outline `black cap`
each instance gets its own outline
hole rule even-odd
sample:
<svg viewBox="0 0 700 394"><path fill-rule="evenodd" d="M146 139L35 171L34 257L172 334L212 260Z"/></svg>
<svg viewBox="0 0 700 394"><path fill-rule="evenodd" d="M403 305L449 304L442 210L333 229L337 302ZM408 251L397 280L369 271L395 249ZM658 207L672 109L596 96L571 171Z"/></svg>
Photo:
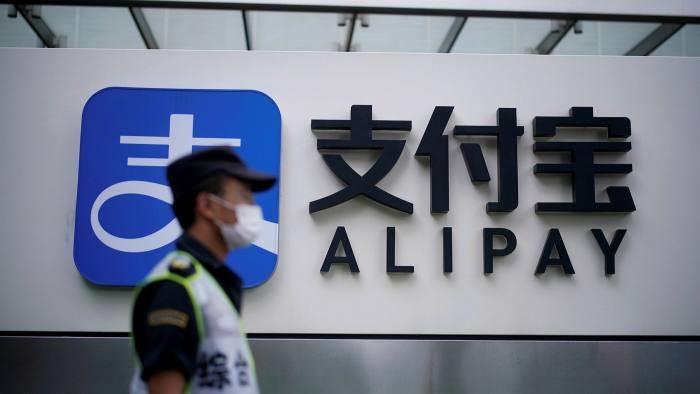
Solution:
<svg viewBox="0 0 700 394"><path fill-rule="evenodd" d="M241 158L228 147L216 147L196 152L182 157L168 165L166 172L167 178L175 198L188 194L191 189L212 175L221 174L229 175L249 184L252 191L257 192L264 191L272 187L276 181L275 176L253 170L247 167Z"/></svg>

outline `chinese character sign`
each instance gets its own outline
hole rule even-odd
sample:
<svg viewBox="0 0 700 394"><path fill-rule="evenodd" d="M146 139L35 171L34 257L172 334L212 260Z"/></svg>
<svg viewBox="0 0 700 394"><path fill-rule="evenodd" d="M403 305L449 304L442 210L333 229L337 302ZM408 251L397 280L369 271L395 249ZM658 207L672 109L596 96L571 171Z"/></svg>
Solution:
<svg viewBox="0 0 700 394"><path fill-rule="evenodd" d="M538 202L534 204L536 213L629 213L637 210L628 186L610 186L606 188L609 202L596 202L595 176L599 174L625 175L632 172L632 164L607 164L595 162L596 153L625 153L631 150L631 143L623 140L631 136L631 123L627 117L595 117L592 107L570 107L570 116L536 116L533 121L533 135L538 139L533 145L533 154L544 152L569 152L569 161L565 163L539 163L534 166L534 174L561 174L570 176L573 202ZM343 203L362 194L377 203L410 215L414 214L413 204L375 185L389 173L397 162L405 147L405 139L377 139L372 132L376 130L411 131L411 120L373 120L371 105L352 105L349 120L327 120L311 119L311 130L349 130L349 138L333 139L318 139L317 148L331 171L347 185L344 189L309 203L309 210L311 214ZM485 203L487 214L508 213L517 209L519 203L518 146L525 127L518 125L516 108L497 108L495 125L455 125L452 134L459 142L460 150L472 183L492 181L481 145L470 140L476 137L496 137L498 200ZM454 106L435 106L414 154L417 159L426 159L430 169L430 178L426 183L430 188L430 213L444 215L449 213L449 167L447 126L453 111ZM483 262L485 274L492 274L494 257L508 256L516 249L517 235L505 228L483 228ZM575 273L559 228L551 228L548 234L534 274L542 274L551 266L559 266L567 276ZM360 269L346 228L338 225L321 268L322 273L328 273L333 265L346 265L351 273L359 273ZM601 229L590 229L604 259L604 271L607 276L615 274L615 255L626 233L627 229L617 229L609 242ZM381 150L381 154L374 165L363 175L356 173L345 161L340 153L329 153L329 150ZM415 273L414 266L398 265L396 259L396 227L386 227L386 273ZM589 133L591 129L605 129L606 141L555 141L558 127L576 128L578 133ZM443 273L452 273L452 227L443 227ZM505 248L494 248L494 239L497 235L506 241ZM336 255L340 248L344 255Z"/></svg>

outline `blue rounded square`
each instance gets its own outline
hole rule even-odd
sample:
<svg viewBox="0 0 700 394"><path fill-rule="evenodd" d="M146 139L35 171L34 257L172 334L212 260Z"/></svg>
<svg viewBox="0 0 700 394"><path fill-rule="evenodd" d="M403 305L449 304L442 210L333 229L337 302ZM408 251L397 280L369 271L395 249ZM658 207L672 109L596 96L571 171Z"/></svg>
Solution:
<svg viewBox="0 0 700 394"><path fill-rule="evenodd" d="M174 242L181 230L170 208L172 197L165 178L165 165L180 156L209 146L231 145L251 168L279 176L280 169L281 121L279 108L270 97L258 91L238 90L162 89L111 87L96 92L85 104L82 116L73 257L77 268L84 278L97 285L134 286L174 247ZM245 288L261 285L274 273L277 260L277 234L279 211L279 182L272 188L255 196L263 210L265 219L264 235L250 247L232 252L226 262L242 279Z"/></svg>

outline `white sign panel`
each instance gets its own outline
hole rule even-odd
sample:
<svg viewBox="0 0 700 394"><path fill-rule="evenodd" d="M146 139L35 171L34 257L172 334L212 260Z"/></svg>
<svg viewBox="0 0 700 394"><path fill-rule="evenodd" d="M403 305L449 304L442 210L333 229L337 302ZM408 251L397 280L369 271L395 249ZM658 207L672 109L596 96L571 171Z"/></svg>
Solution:
<svg viewBox="0 0 700 394"><path fill-rule="evenodd" d="M127 331L131 289L93 285L81 277L73 262L80 137L83 110L90 97L106 87L260 91L280 108L281 148L278 258L274 272L265 283L246 291L243 314L250 333L286 333L650 335L700 335L697 237L699 178L695 173L700 123L700 59L603 57L302 53L4 49L0 51L0 125L4 142L0 146L0 180L3 184L0 298L0 330L81 331ZM517 240L509 254L493 257L493 272L485 273L484 234L495 228L508 230ZM449 209L431 213L431 170L442 156L448 163L441 173L448 186ZM339 227L345 230L359 272L353 272L343 253L322 273L323 265ZM544 152L578 143L613 151L593 154L597 174L585 170L586 153ZM342 193L347 201L327 206L315 202L361 182L365 196ZM574 203L584 212L536 212L536 203ZM342 143L318 142L361 135L368 137L356 146L379 144L382 148L347 150ZM517 177L517 207L513 207L513 193L498 193L516 173ZM389 168L362 176L390 150ZM499 132L501 141L511 132L512 151L496 142L496 136L460 135ZM611 242L614 250L614 274L607 269L603 250ZM568 127L571 113L580 121L592 114L591 127ZM451 273L447 268L444 250L447 232L451 233ZM427 129L435 131L435 145L421 144ZM487 212L487 203L500 202L506 212ZM509 248L500 237L494 237L493 250ZM575 167L577 175L545 174ZM353 131L328 132L325 128L342 128L353 123ZM612 241L617 230L626 230L618 246ZM602 249L593 232L596 228L605 239ZM391 130L368 132L367 125ZM168 118L163 119L163 134L168 135ZM194 135L200 131L195 112ZM564 264L563 245L570 265Z"/></svg>

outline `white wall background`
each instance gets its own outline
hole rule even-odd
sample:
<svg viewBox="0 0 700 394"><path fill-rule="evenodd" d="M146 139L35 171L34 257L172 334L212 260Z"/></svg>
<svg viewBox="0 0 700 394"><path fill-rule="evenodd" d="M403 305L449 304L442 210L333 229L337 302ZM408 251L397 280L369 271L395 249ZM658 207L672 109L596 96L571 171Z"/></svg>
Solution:
<svg viewBox="0 0 700 394"><path fill-rule="evenodd" d="M0 239L0 330L127 331L129 323L130 290L94 287L82 279L72 263L73 218L75 206L81 109L91 94L107 86L233 89L258 89L270 95L279 105L283 119L280 249L277 271L266 284L246 293L244 314L249 332L318 333L543 334L700 335L698 241L696 225L700 219L696 204L700 185L696 171L700 116L700 59L549 56L374 54L0 49L0 183L2 187ZM532 120L536 115L565 116L571 106L592 106L599 116L628 116L632 123L632 151L612 161L633 163L634 171L626 176L600 179L598 196L602 199L604 185L629 185L638 210L630 215L535 215L534 202L568 200L568 185L558 177L534 177L532 166L549 158L532 154ZM342 185L322 162L310 124L311 118L348 119L351 104L373 104L375 119L411 119L414 125L400 161L379 186L415 204L413 216L393 213L361 198L310 216L307 203L337 190ZM455 105L448 131L454 124L495 125L497 107L516 107L525 132L519 143L520 207L509 215L489 216L484 211L486 202L496 198L494 143L487 141L485 155L494 180L484 188L471 185L455 139L450 136L451 210L446 216L429 214L429 169L413 156L435 105ZM554 269L539 277L532 275L549 228L560 228L577 273L568 278ZM481 228L506 226L518 235L518 247L512 255L496 261L494 275L482 275ZM323 276L318 272L336 227L346 226L362 273L355 275L338 268ZM604 277L602 256L589 230L601 227L609 238L616 228L629 229L617 256L617 275ZM413 275L385 274L385 226L397 226L397 263L415 265ZM454 273L445 276L441 269L441 226L453 226ZM368 167L372 158L352 155L357 168Z"/></svg>

